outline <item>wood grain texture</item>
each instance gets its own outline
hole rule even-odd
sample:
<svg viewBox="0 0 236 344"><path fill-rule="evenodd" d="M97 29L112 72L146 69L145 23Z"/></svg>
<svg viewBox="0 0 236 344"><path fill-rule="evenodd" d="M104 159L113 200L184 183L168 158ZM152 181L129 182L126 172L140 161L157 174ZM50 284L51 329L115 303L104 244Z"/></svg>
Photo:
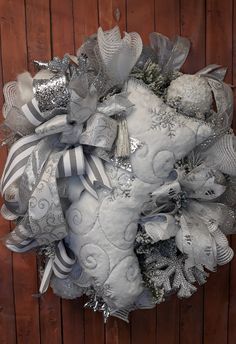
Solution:
<svg viewBox="0 0 236 344"><path fill-rule="evenodd" d="M183 67L183 72L192 74L204 67L206 58L206 46L205 27L206 23L205 6L205 0L181 0L180 13L180 35L186 37L191 40L191 48L187 59ZM180 303L180 332L179 332L181 344L201 344L203 336L203 310L204 302L203 287L199 288L195 295L188 299L184 300ZM198 30L195 30L197 26Z"/></svg>
<svg viewBox="0 0 236 344"><path fill-rule="evenodd" d="M16 344L16 335L15 312L14 298L13 277L13 270L12 253L8 251L4 245L0 245L0 273L1 277L0 290L0 322L1 344ZM7 43L3 43L4 36L2 33L2 28L7 19L4 15L4 9L3 3L0 3L1 22L0 41L1 50L0 53L0 86L2 91L3 84L7 81L7 76L5 72L5 77L4 79L3 70L5 66L6 66L2 58L4 45ZM7 235L10 230L10 226L9 222L5 220L1 216L0 223L0 238L3 239ZM7 156L7 151L5 148L0 150L0 161L5 161ZM3 102L3 95L0 91L0 105L2 108ZM2 175L4 164L0 164L0 172ZM4 119L1 113L1 121ZM2 206L2 199L1 204Z"/></svg>
<svg viewBox="0 0 236 344"><path fill-rule="evenodd" d="M141 36L145 45L149 42L149 33L154 31L155 27L154 8L154 0L142 1L137 1L129 0L127 3L127 31L137 31ZM134 311L131 316L131 344L140 344L146 342L152 344L156 343L156 309L142 311L140 310Z"/></svg>
<svg viewBox="0 0 236 344"><path fill-rule="evenodd" d="M155 0L155 27L157 31L171 38L179 34L180 34L180 1L178 0Z"/></svg>
<svg viewBox="0 0 236 344"><path fill-rule="evenodd" d="M214 63L228 67L227 80L230 84L232 81L232 25L233 21L232 12L232 0L221 1L217 0L208 0L206 6L206 64ZM204 344L208 344L212 343L219 344L226 344L228 340L228 331L229 281L229 265L227 265L218 269L217 275L212 273L205 287L204 300Z"/></svg>
<svg viewBox="0 0 236 344"><path fill-rule="evenodd" d="M16 322L16 333L17 343L22 344L30 344L33 336L35 344L40 344L39 314L39 307L38 300L31 296L37 292L37 277L36 260L34 254L28 255L23 254L21 255L13 254L13 266L14 270L13 277L14 298ZM3 15L4 19L1 26L2 48L2 56L4 81L14 80L17 74L22 71L27 70L28 66L27 51L25 7L24 1L20 0L18 1L7 1L3 2Z"/></svg>
<svg viewBox="0 0 236 344"><path fill-rule="evenodd" d="M180 301L176 297L172 297L165 303L157 306L157 343L161 343L178 344L180 335L179 328ZM155 30L171 38L179 34L180 34L180 1L170 0L165 1L159 0L155 0Z"/></svg>
<svg viewBox="0 0 236 344"><path fill-rule="evenodd" d="M75 50L75 44L74 39L75 41L73 26L74 21L73 10L73 1L71 0L64 1L58 0L51 0L51 26L52 32L51 30L52 39L51 43L52 47L52 52L53 56L63 57L65 53L74 54Z"/></svg>
<svg viewBox="0 0 236 344"><path fill-rule="evenodd" d="M33 75L36 71L33 64L34 59L44 61L50 59L52 55L51 38L50 8L50 4L49 0L44 0L40 2L33 0L26 0L25 5L27 42L28 60L29 70ZM41 344L45 344L49 342L52 344L60 344L62 340L61 331L61 316L60 299L55 296L51 290L39 299L40 313L39 311L40 323L40 336Z"/></svg>
<svg viewBox="0 0 236 344"><path fill-rule="evenodd" d="M88 0L84 1L78 0L73 0L73 5L74 27L74 34L75 46L77 50L83 42L86 37L96 32L98 27L98 4L97 0Z"/></svg>
<svg viewBox="0 0 236 344"><path fill-rule="evenodd" d="M228 324L228 344L234 344L236 336L236 259L234 259L230 265L229 293ZM232 61L233 68L232 72L232 83L234 86L233 90L234 92L234 113L235 115L236 107L236 87L235 89L236 81L236 20L234 19L232 28L233 32ZM235 236L232 236L231 241L231 246L236 253L236 240ZM233 0L233 19L236 18L236 0ZM234 115L233 124L234 133L236 133L236 119Z"/></svg>
<svg viewBox="0 0 236 344"><path fill-rule="evenodd" d="M0 247L0 344L70 344L74 342L80 344L236 344L236 259L229 266L220 268L218 272L211 275L207 285L199 290L191 299L180 301L174 296L153 310L132 312L130 324L125 323L118 319L111 319L104 325L102 315L83 308L84 298L75 301L61 300L50 291L40 299L30 297L38 291L38 280L35 257L31 254L13 255L2 245ZM117 25L123 30L139 32L146 43L148 43L148 34L155 30L171 37L180 34L189 38L192 43L190 54L184 66L184 73L194 73L206 64L217 63L228 67L227 81L236 84L236 0L77 0L0 0L0 87L9 80L14 80L17 74L27 70L34 74L33 59L47 60L54 56L63 56L66 52L75 53L83 41L85 37L95 32L100 24L105 30ZM0 238L10 231L9 223L0 218ZM0 171L2 171L6 157L6 149L0 149ZM232 247L236 250L236 238L231 238ZM1 106L3 101L1 92L0 99ZM236 120L233 125L236 131Z"/></svg>
<svg viewBox="0 0 236 344"><path fill-rule="evenodd" d="M126 30L126 24L127 20L126 13L125 8L126 10L126 2L123 0L99 0L99 24L104 30L108 30L112 28L117 24L122 32ZM104 331L105 331L104 335L104 339L107 344L130 344L131 338L131 333L130 324L122 322L120 319L112 318L105 325Z"/></svg>
<svg viewBox="0 0 236 344"><path fill-rule="evenodd" d="M140 33L142 37L144 44L147 44L149 41L149 33L153 31L154 31L155 25L154 26L155 20L154 15L155 9L155 5L153 0L128 0L127 3L127 29L129 32L132 31L136 31Z"/></svg>
<svg viewBox="0 0 236 344"><path fill-rule="evenodd" d="M99 12L99 24L103 29L104 30L108 30L112 28L116 25L118 25L121 31L125 31L126 29L126 24L127 20L126 15L126 1L124 0L98 0L99 8L98 6Z"/></svg>

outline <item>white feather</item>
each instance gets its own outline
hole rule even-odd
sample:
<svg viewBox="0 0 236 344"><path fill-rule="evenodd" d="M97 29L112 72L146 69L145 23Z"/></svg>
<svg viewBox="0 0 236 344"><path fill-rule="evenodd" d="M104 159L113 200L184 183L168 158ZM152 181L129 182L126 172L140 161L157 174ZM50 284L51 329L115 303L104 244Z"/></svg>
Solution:
<svg viewBox="0 0 236 344"><path fill-rule="evenodd" d="M17 104L19 107L27 103L34 97L33 90L33 79L29 72L25 72L23 73L18 75L17 78Z"/></svg>

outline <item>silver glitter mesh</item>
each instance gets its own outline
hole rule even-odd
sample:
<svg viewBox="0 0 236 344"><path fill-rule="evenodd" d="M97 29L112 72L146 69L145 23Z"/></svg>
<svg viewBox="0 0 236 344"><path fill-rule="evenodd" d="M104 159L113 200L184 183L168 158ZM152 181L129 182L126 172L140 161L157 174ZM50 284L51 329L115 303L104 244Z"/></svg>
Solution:
<svg viewBox="0 0 236 344"><path fill-rule="evenodd" d="M67 88L67 81L65 75L58 74L50 79L46 80L45 79L39 80L34 79L33 84L33 88L36 99L37 99L40 111L42 112L56 108L62 107L66 108L70 98L70 94Z"/></svg>

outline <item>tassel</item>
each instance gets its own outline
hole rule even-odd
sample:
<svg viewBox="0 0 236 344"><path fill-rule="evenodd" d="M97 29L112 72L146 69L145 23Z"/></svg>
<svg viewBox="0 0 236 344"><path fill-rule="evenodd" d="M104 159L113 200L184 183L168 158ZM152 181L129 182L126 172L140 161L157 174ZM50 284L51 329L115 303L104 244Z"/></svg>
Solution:
<svg viewBox="0 0 236 344"><path fill-rule="evenodd" d="M130 155L130 145L129 136L126 118L124 113L120 113L122 114L117 115L117 124L118 122L117 136L115 144L116 145L115 152L115 156L118 158L122 158L129 157Z"/></svg>

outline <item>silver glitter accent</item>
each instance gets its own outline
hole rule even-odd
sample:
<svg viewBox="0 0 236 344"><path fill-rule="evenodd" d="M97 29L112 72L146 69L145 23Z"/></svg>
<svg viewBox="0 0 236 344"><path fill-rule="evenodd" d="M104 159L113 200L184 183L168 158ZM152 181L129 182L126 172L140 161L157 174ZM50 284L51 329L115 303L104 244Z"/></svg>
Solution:
<svg viewBox="0 0 236 344"><path fill-rule="evenodd" d="M106 323L111 313L110 314L110 309L108 305L104 302L102 298L97 295L95 291L92 291L90 297L89 301L85 303L84 307L93 309L94 312L99 311L103 313L104 323Z"/></svg>
<svg viewBox="0 0 236 344"><path fill-rule="evenodd" d="M55 108L66 107L68 103L70 98L70 94L67 88L67 81L65 75L58 74L53 77L49 79L44 79L38 80L34 79L33 84L33 90L36 98L38 102L40 111L43 112L54 109Z"/></svg>
<svg viewBox="0 0 236 344"><path fill-rule="evenodd" d="M129 172L133 172L132 166L129 158L125 157L126 158L117 157L119 158L114 157L110 159L111 161L114 165L115 166L119 168L121 168Z"/></svg>
<svg viewBox="0 0 236 344"><path fill-rule="evenodd" d="M53 72L58 72L65 73L68 68L70 63L70 59L68 55L65 55L62 60L58 57L54 57L49 63L49 69Z"/></svg>
<svg viewBox="0 0 236 344"><path fill-rule="evenodd" d="M135 138L130 137L129 139L130 143L130 152L131 154L135 152L135 151L143 146L143 143L139 140Z"/></svg>

